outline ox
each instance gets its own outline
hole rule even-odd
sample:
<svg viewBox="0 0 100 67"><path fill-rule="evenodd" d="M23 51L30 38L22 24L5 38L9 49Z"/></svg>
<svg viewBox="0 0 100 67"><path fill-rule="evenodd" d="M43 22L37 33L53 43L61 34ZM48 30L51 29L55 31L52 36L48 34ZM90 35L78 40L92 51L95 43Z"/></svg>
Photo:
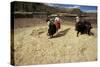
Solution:
<svg viewBox="0 0 100 67"><path fill-rule="evenodd" d="M54 21L50 21L49 25L48 34L50 37L51 38L52 38L54 34L55 34L57 30L56 25L52 22Z"/></svg>
<svg viewBox="0 0 100 67"><path fill-rule="evenodd" d="M92 32L90 32L92 27L90 22L86 21L80 21L75 24L75 29L77 32L77 38L79 33L84 34L85 33L89 35L92 35L90 33Z"/></svg>

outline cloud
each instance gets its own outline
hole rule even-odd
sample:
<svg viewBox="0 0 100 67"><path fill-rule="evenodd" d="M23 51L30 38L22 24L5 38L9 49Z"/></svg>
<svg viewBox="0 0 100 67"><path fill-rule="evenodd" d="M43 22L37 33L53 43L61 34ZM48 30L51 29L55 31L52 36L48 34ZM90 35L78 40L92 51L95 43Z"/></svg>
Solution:
<svg viewBox="0 0 100 67"><path fill-rule="evenodd" d="M80 6L67 6L69 7L65 7L68 8L80 8Z"/></svg>
<svg viewBox="0 0 100 67"><path fill-rule="evenodd" d="M66 8L80 8L80 6L76 5L71 5L59 4L54 4L50 3L46 3L44 4L52 7L53 7Z"/></svg>
<svg viewBox="0 0 100 67"><path fill-rule="evenodd" d="M50 3L46 3L44 4L52 7L56 7L57 6L58 7L60 5Z"/></svg>

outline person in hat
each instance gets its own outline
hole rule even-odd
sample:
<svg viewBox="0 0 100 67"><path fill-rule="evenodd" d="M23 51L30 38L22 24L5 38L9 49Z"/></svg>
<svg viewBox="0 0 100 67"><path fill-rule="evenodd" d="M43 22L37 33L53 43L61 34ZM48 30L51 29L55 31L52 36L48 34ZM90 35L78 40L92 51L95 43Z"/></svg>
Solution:
<svg viewBox="0 0 100 67"><path fill-rule="evenodd" d="M56 15L54 22L54 23L56 26L57 32L61 27L61 20L58 15L57 17Z"/></svg>
<svg viewBox="0 0 100 67"><path fill-rule="evenodd" d="M75 17L76 20L75 20L77 24L80 20L80 17L78 16Z"/></svg>

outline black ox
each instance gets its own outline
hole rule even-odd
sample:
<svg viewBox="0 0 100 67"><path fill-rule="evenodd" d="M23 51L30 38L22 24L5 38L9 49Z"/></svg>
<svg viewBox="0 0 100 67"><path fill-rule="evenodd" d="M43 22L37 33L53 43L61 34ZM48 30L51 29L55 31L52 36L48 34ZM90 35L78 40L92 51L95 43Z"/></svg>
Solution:
<svg viewBox="0 0 100 67"><path fill-rule="evenodd" d="M52 22L50 22L48 31L48 35L49 35L51 39L53 36L57 31L56 25Z"/></svg>
<svg viewBox="0 0 100 67"><path fill-rule="evenodd" d="M84 34L86 34L91 35L91 31L92 27L90 22L86 21L80 21L75 24L75 29L77 32L77 38L78 36L79 33Z"/></svg>

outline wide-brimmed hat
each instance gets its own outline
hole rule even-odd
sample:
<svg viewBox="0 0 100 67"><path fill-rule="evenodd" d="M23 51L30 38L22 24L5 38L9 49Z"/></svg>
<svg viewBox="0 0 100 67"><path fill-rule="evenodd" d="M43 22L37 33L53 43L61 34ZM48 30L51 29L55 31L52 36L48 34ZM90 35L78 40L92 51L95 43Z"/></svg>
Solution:
<svg viewBox="0 0 100 67"><path fill-rule="evenodd" d="M57 17L59 15L55 14L52 14L49 16L53 17Z"/></svg>

